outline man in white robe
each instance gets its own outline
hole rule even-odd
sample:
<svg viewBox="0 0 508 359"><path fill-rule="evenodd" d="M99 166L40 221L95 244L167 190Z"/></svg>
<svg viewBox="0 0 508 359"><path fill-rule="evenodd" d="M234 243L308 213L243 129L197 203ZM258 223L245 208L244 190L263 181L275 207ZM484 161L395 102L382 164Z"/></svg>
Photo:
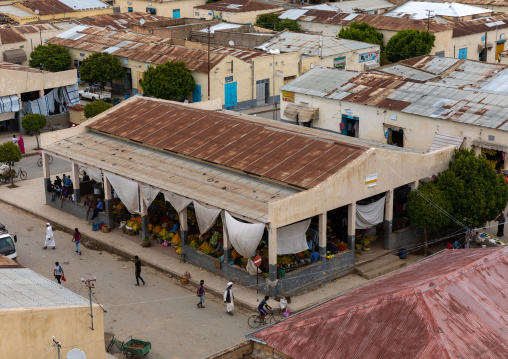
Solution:
<svg viewBox="0 0 508 359"><path fill-rule="evenodd" d="M227 284L227 288L224 294L224 303L226 303L227 307L226 307L228 315L233 315L234 305L234 296L232 291L232 287L233 283L231 282L230 282Z"/></svg>
<svg viewBox="0 0 508 359"><path fill-rule="evenodd" d="M48 224L47 222L46 237L45 243L43 249L47 249L47 247L51 247L54 249L56 249L54 237L52 228L49 222Z"/></svg>

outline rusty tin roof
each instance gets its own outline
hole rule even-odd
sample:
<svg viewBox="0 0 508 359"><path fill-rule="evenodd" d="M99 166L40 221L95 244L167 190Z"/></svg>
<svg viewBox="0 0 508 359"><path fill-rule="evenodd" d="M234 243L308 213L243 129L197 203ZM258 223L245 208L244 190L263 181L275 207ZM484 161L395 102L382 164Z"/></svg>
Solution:
<svg viewBox="0 0 508 359"><path fill-rule="evenodd" d="M247 12L254 11L273 10L275 11L279 9L281 10L283 9L283 5L274 5L262 2L255 1L251 0L220 0L222 1L213 2L198 6L193 7L196 9L201 9L221 11L230 12Z"/></svg>
<svg viewBox="0 0 508 359"><path fill-rule="evenodd" d="M293 125L282 125L264 121L256 118L215 111L196 109L171 102L139 97L135 97L125 102L113 111L89 125L91 129L130 140L225 168L271 180L300 188L312 188L339 171L366 151L367 147L339 141L340 135L335 136L335 141L320 136L321 131L309 129L305 134L298 127L292 132Z"/></svg>
<svg viewBox="0 0 508 359"><path fill-rule="evenodd" d="M40 15L46 15L75 12L75 10L58 0L27 0L25 1L21 1L18 3L33 11L38 10Z"/></svg>
<svg viewBox="0 0 508 359"><path fill-rule="evenodd" d="M484 18L466 21L454 22L449 25L453 27L452 38L467 36L476 34L481 33L496 31L500 29L504 29L508 27L508 14L504 14L502 15L492 16ZM504 4L508 7L508 2ZM490 42L493 40L486 39Z"/></svg>
<svg viewBox="0 0 508 359"><path fill-rule="evenodd" d="M508 351L508 307L507 302L508 264L508 247L448 250L443 253L427 259L399 272L336 298L267 328L251 334L246 337L259 341L295 359L312 358L334 359L347 358L431 359L448 358L505 358Z"/></svg>
<svg viewBox="0 0 508 359"><path fill-rule="evenodd" d="M8 70L25 72L40 73L49 73L49 72L42 70L38 69L11 63L2 61L0 61L0 69L4 69Z"/></svg>
<svg viewBox="0 0 508 359"><path fill-rule="evenodd" d="M0 28L0 44L9 44L22 42L26 41L26 39L23 35L19 34L11 28Z"/></svg>
<svg viewBox="0 0 508 359"><path fill-rule="evenodd" d="M91 16L80 18L72 19L72 22L78 24L91 26L102 27L106 28L110 30L118 30L127 29L131 28L133 24L139 24L142 19L149 22L152 21L166 20L170 18L157 15L157 16L142 12L134 12L130 13L128 12L126 13L118 13L101 15Z"/></svg>
<svg viewBox="0 0 508 359"><path fill-rule="evenodd" d="M13 27L15 31L21 34L36 33L47 31L53 31L58 30L50 24L48 23L43 23L41 24L17 25Z"/></svg>

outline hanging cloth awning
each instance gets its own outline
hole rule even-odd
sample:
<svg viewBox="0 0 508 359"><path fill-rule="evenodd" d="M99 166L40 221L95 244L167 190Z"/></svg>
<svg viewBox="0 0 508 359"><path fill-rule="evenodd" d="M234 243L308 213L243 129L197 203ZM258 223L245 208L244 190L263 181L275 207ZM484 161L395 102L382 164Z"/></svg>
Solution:
<svg viewBox="0 0 508 359"><path fill-rule="evenodd" d="M312 107L308 106L293 104L292 103L287 105L283 113L286 118L294 121L303 122L310 122L311 120L315 120L319 119L319 108Z"/></svg>
<svg viewBox="0 0 508 359"><path fill-rule="evenodd" d="M107 178L111 184L115 191L115 192L130 213L140 214L139 197L139 187L138 183L108 172L104 172L104 174Z"/></svg>
<svg viewBox="0 0 508 359"><path fill-rule="evenodd" d="M188 205L192 203L192 200L187 198L168 191L164 191L163 193L166 201L170 202L177 212L178 213L185 209Z"/></svg>
<svg viewBox="0 0 508 359"><path fill-rule="evenodd" d="M493 143L484 142L475 140L472 144L477 147L489 149L504 152L508 152L508 147Z"/></svg>
<svg viewBox="0 0 508 359"><path fill-rule="evenodd" d="M20 63L26 61L27 61L27 57L26 52L22 49L15 49L13 50L7 50L3 52L3 61L13 63Z"/></svg>
<svg viewBox="0 0 508 359"><path fill-rule="evenodd" d="M254 255L265 230L265 225L261 223L259 224L244 223L239 221L234 218L226 211L224 211L224 216L229 240L236 251L244 257L249 258Z"/></svg>
<svg viewBox="0 0 508 359"><path fill-rule="evenodd" d="M306 238L306 233L310 225L311 220L309 219L304 221L277 229L277 254L281 255L299 253L308 249Z"/></svg>
<svg viewBox="0 0 508 359"><path fill-rule="evenodd" d="M141 215L143 216L147 215L148 211L148 209L158 194L159 194L160 190L148 185L142 184L141 183L140 187L141 211Z"/></svg>
<svg viewBox="0 0 508 359"><path fill-rule="evenodd" d="M366 205L356 205L356 229L363 229L374 226L379 223L382 223L384 219L384 214L385 200L386 196L384 196L376 202Z"/></svg>
<svg viewBox="0 0 508 359"><path fill-rule="evenodd" d="M200 204L196 201L193 201L196 217L201 236L202 235L212 228L218 216L222 210L213 208L208 208Z"/></svg>
<svg viewBox="0 0 508 359"><path fill-rule="evenodd" d="M435 151L448 146L455 146L459 150L461 146L464 138L442 134L437 133L432 144L430 149L429 152Z"/></svg>

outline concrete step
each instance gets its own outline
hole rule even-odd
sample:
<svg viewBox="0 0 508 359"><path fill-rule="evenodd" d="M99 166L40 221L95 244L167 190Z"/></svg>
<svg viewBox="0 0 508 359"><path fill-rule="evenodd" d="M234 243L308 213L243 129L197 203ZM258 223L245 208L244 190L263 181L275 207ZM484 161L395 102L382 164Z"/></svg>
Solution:
<svg viewBox="0 0 508 359"><path fill-rule="evenodd" d="M367 279L372 279L406 266L406 261L399 259L397 256L391 255L381 257L377 260L361 265L356 268L357 272L362 276Z"/></svg>

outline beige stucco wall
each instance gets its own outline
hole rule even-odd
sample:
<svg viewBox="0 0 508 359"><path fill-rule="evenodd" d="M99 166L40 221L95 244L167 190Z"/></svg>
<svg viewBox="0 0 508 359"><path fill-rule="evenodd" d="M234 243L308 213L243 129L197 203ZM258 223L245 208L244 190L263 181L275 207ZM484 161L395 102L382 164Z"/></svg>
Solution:
<svg viewBox="0 0 508 359"><path fill-rule="evenodd" d="M0 77L2 80L0 83L0 96L14 95L28 92L54 88L73 84L77 82L77 74L75 70L70 70L53 73L41 73L9 70L5 69L0 69Z"/></svg>
<svg viewBox="0 0 508 359"><path fill-rule="evenodd" d="M71 349L77 348L82 350L88 358L106 358L105 351L104 334L103 311L95 304L93 308L94 318L94 330L91 330L90 308L86 306L71 306L51 308L1 309L0 333L2 333L2 341L1 354L2 358L29 358L56 357L56 352L48 343L53 343L52 339L53 335L56 340L60 342L62 347L60 353L63 359Z"/></svg>
<svg viewBox="0 0 508 359"><path fill-rule="evenodd" d="M447 168L453 153L453 146L426 154L421 154L379 149L370 149L358 158L350 163L339 172L314 188L284 198L274 202L269 202L269 219L271 227L278 228L331 210L357 201L398 187L432 175L440 172ZM377 183L373 187L366 184L366 176L377 173Z"/></svg>
<svg viewBox="0 0 508 359"><path fill-rule="evenodd" d="M268 14L284 10L283 6L278 8L258 11L240 12L231 12L210 10L200 9L194 9L193 17L196 18L210 20L217 18L225 20L228 22L244 24L255 24L257 17L264 14Z"/></svg>
<svg viewBox="0 0 508 359"><path fill-rule="evenodd" d="M348 52L331 56L324 57L319 60L319 65L331 68L334 68L334 58L346 57L346 65L345 69L352 71L363 71L365 62L360 62L360 54L378 51L378 54L380 54L380 47L377 45L372 45L372 47L367 48ZM379 62L379 56L378 58L378 64Z"/></svg>
<svg viewBox="0 0 508 359"><path fill-rule="evenodd" d="M193 18L194 13L193 9L195 6L204 5L207 0L178 0L161 2L141 0L115 0L115 7L120 7L120 12L128 12L128 8L132 6L133 12L146 12L146 8L149 7L155 8L157 12L155 16L161 16L173 18L173 10L178 9L180 10L180 18ZM129 1L131 5L128 4Z"/></svg>
<svg viewBox="0 0 508 359"><path fill-rule="evenodd" d="M448 48L446 56L459 58L459 50L463 48L467 48L467 59L475 60L478 61L480 53L478 50L478 45L484 45L485 41L481 39L485 36L485 33L476 33L470 35L452 38ZM487 62L496 62L496 45L497 40L501 40L501 36L508 36L508 29L500 29L496 31L494 26L492 31L487 32L487 43L491 43L494 47L489 51L487 53ZM508 49L508 45L502 45L503 50Z"/></svg>

